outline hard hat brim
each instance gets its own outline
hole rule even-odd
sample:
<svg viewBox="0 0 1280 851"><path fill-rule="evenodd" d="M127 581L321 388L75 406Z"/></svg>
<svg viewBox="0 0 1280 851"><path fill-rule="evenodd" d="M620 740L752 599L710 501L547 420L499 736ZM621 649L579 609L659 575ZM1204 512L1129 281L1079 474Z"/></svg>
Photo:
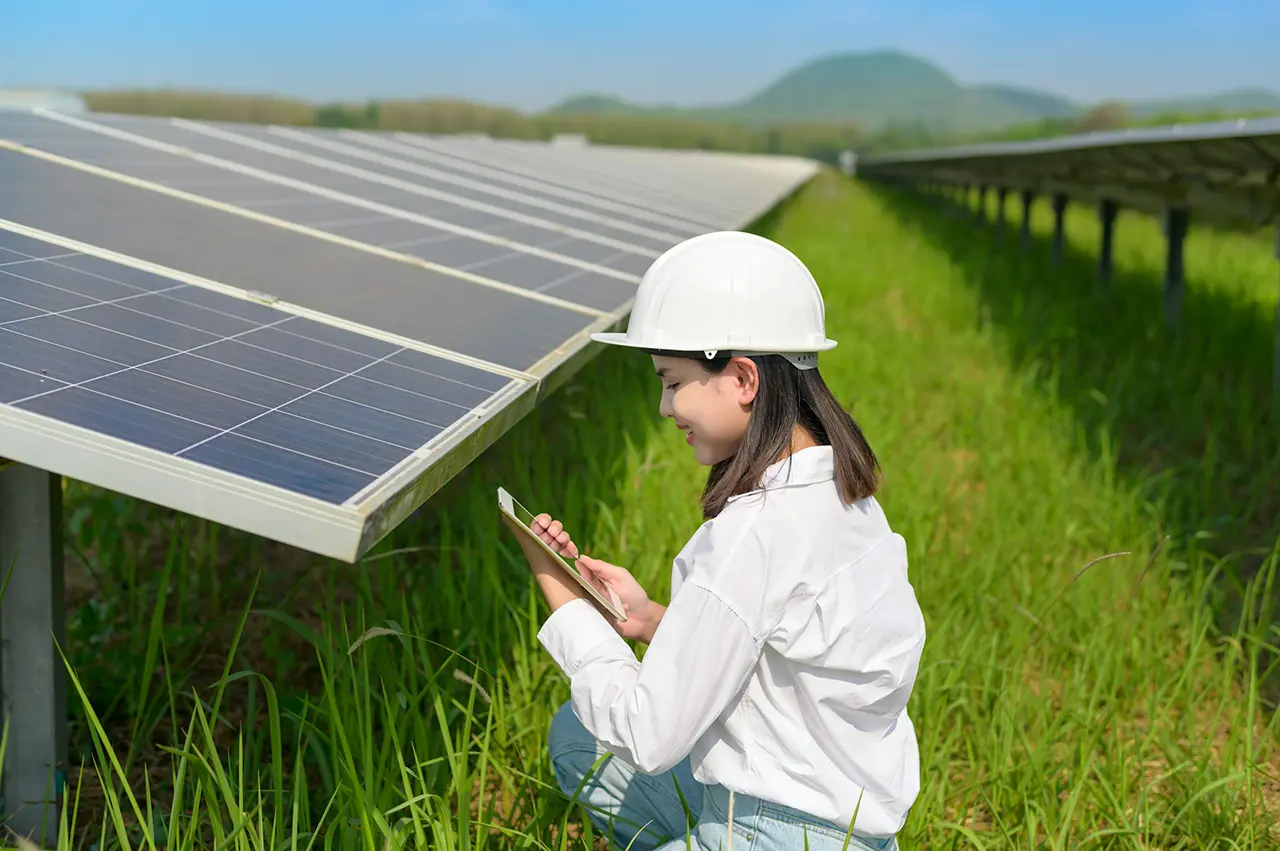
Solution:
<svg viewBox="0 0 1280 851"><path fill-rule="evenodd" d="M597 342L610 345L638 348L636 344L628 340L627 336L625 332L598 332L590 335L591 340Z"/></svg>
<svg viewBox="0 0 1280 851"><path fill-rule="evenodd" d="M642 349L647 348L660 348L652 345L629 339L625 332L598 332L590 335L590 340L603 344ZM828 351L835 348L838 344L835 340L826 339L822 345L800 349L768 348L766 353L787 354L793 354ZM736 351L749 352L754 348L740 347L724 347ZM688 351L700 351L707 347L692 347ZM759 353L764 353L763 348Z"/></svg>

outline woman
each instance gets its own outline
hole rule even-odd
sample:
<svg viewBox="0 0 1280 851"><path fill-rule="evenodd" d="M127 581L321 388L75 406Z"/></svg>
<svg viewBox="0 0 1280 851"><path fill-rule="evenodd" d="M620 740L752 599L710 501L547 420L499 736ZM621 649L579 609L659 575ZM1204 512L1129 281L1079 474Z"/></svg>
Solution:
<svg viewBox="0 0 1280 851"><path fill-rule="evenodd" d="M581 554L560 522L541 514L532 525L546 543L576 561L585 576L619 596L628 617L621 623L604 614L531 540L520 543L552 612L538 637L570 679L572 697L553 720L548 746L558 781L623 848L728 848L730 822L740 849L892 848L919 789L918 743L907 709L924 641L924 622L907 575L906 543L890 527L876 499L877 460L859 429L828 389L817 369L817 354L837 345L825 336L824 304L816 283L799 258L767 239L739 232L718 232L686 240L656 260L640 284L627 332L592 335L598 341L648 352L663 386L660 411L684 432L698 462L711 468L702 499L704 522L674 561L670 606L654 603L626 569ZM649 643L642 664L624 639Z"/></svg>

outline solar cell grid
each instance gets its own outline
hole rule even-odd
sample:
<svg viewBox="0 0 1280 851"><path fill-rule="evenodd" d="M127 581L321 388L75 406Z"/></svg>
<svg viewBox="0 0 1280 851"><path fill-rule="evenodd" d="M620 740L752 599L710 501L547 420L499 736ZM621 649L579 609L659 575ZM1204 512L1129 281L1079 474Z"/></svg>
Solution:
<svg viewBox="0 0 1280 851"><path fill-rule="evenodd" d="M733 213L720 197L691 189L691 179L672 179L672 160L679 158L683 152L663 151L657 159L646 159L645 152L633 149L613 150L592 146L558 146L524 140L489 141L470 144L445 137L434 137L432 143L444 143L446 150L468 152L475 146L486 147L501 161L510 162L513 168L526 169L538 174L558 175L622 195L650 207L671 210L682 217L720 227L726 226Z"/></svg>
<svg viewBox="0 0 1280 851"><path fill-rule="evenodd" d="M364 199L375 194L393 207L459 225L466 216L477 231L523 219L546 236L566 227L578 230L587 242L593 237L632 245L640 253L660 252L662 244L594 222L589 212L576 217L524 203L515 198L499 197L327 150L298 148L302 143L272 136L264 128L238 127L233 130L197 123L179 126L166 122L122 121L116 118L95 116L90 120L80 120L85 126L61 125L77 137L117 131L189 150ZM106 136L98 137L136 148L138 143ZM163 178L168 179L173 166L167 166ZM159 163L150 168L162 172ZM112 156L130 156L116 151ZM46 136L56 131L44 130Z"/></svg>
<svg viewBox="0 0 1280 851"><path fill-rule="evenodd" d="M556 304L542 303L406 262L398 262L277 226L273 227L227 212L7 150L0 150L0 211L1 218L212 280L233 283L241 289L272 293L285 301L363 325L516 369L526 369L594 322L594 316ZM605 302L610 293L593 290L586 294ZM619 308L631 293L619 296L607 309Z"/></svg>
<svg viewBox="0 0 1280 851"><path fill-rule="evenodd" d="M246 137L259 139L305 155L311 152L342 165L358 168L391 178L425 186L483 204L495 206L554 224L581 230L632 246L647 253L660 252L681 239L678 234L662 230L653 225L629 221L590 206L535 194L469 177L453 175L407 158L370 150L340 140L324 139L306 131L257 128L255 132L241 131Z"/></svg>
<svg viewBox="0 0 1280 851"><path fill-rule="evenodd" d="M389 134L351 131L336 132L309 128L307 134L382 153L407 161L421 163L437 171L460 179L481 180L488 184L526 192L588 210L600 210L610 217L638 228L653 229L676 235L677 240L700 233L703 228L673 216L650 211L642 207L592 193L589 187L573 188L559 185L541 178L467 160L410 144Z"/></svg>
<svg viewBox="0 0 1280 851"><path fill-rule="evenodd" d="M231 296L91 256L68 252L56 245L0 229L0 402L173 455L336 504L350 498L508 384L507 378Z"/></svg>
<svg viewBox="0 0 1280 851"><path fill-rule="evenodd" d="M241 183L246 176L223 167L183 159L176 154L137 147L134 143L50 120L47 127L35 127L27 121L11 123L8 116L0 115L0 135L48 152L225 203L236 205L287 221L404 253L449 268L484 275L479 269L490 263L504 261L505 277L493 280L600 310L612 310L633 296L634 281L624 279L647 267L653 258L644 253L625 259L626 272L606 266L589 267L602 249L612 254L626 255L618 249L570 238L560 231L533 226L361 181L358 195L332 197L256 178L257 188ZM306 166L320 174L321 191L342 189L321 168ZM287 159L231 145L245 156L267 157L288 164ZM502 238L490 242L458 228ZM365 225L359 234L348 232L353 224ZM387 236L367 224L382 224ZM418 220L424 216L441 224ZM134 150L146 156L135 160Z"/></svg>
<svg viewBox="0 0 1280 851"><path fill-rule="evenodd" d="M563 191L583 192L610 203L623 203L640 207L682 226L691 235L721 226L722 220L714 215L704 215L689 209L689 205L643 183L641 179L619 179L566 164L540 160L527 156L530 147L506 140L502 142L462 140L445 136L428 136L406 133L395 133L392 137L395 141L439 155L497 172L521 181L532 178L551 184Z"/></svg>

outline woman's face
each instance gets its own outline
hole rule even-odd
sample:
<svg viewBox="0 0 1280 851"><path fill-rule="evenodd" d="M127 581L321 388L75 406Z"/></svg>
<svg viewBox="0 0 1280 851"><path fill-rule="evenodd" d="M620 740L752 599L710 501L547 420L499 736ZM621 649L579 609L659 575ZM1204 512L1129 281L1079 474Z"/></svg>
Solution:
<svg viewBox="0 0 1280 851"><path fill-rule="evenodd" d="M659 411L663 417L672 418L677 426L686 436L686 442L693 447L696 460L701 464L711 466L730 457L737 451L745 435L751 407L758 389L759 375L755 364L748 358L734 357L721 373L709 372L695 360L687 358L652 355L653 364L663 386Z"/></svg>

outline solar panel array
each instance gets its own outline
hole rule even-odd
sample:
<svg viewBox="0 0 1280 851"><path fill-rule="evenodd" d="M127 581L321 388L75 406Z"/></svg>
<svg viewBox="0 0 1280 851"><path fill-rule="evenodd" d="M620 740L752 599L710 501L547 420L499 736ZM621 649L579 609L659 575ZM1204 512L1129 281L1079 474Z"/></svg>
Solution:
<svg viewBox="0 0 1280 851"><path fill-rule="evenodd" d="M817 165L799 159L248 125L16 109L0 112L0 443L1 456L345 560L354 560L530 409L588 355L588 334L622 324L644 270L667 247L701 232L744 227L812 176Z"/></svg>
<svg viewBox="0 0 1280 851"><path fill-rule="evenodd" d="M1199 218L1231 224L1262 225L1280 218L1280 117L1253 119L1076 134L1022 142L988 143L893 153L859 159L858 172L867 176L959 186L986 186L1045 194L1059 193L1085 202L1107 201L1158 214L1173 206L1191 211Z"/></svg>

